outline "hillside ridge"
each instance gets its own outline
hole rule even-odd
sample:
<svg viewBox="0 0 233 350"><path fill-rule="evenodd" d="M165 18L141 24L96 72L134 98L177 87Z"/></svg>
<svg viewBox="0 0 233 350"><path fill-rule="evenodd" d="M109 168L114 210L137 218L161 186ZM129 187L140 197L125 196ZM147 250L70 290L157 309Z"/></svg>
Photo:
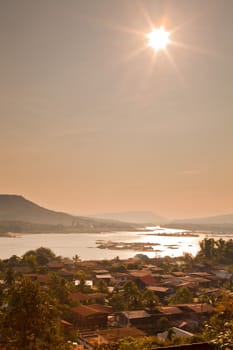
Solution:
<svg viewBox="0 0 233 350"><path fill-rule="evenodd" d="M132 225L124 223L111 220L98 219L82 216L75 216L67 213L50 210L43 207L27 199L21 195L7 194L0 194L0 222L16 222L37 224L44 225L61 225L67 227L72 227L74 232L86 232L92 232L96 230L99 231L123 230L127 230L134 229Z"/></svg>

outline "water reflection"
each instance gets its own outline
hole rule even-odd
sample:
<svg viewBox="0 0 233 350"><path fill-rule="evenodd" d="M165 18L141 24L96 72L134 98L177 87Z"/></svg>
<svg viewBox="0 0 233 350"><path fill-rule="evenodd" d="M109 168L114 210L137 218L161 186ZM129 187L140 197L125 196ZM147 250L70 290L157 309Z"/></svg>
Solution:
<svg viewBox="0 0 233 350"><path fill-rule="evenodd" d="M198 236L187 236L182 234L189 231L168 228L155 227L150 229L146 228L140 232L128 232L94 233L56 234L25 234L20 237L13 238L5 237L0 238L1 249L0 254L1 259L7 258L15 254L20 256L30 249L36 249L42 246L47 247L53 250L55 254L68 257L72 257L77 253L82 260L94 260L111 259L117 256L121 259L132 257L139 253L145 254L150 257L164 256L168 255L172 257L180 256L185 253L189 253L195 256L199 249L199 241L206 237L206 233L198 233ZM149 252L128 250L119 250L99 249L96 244L98 240L118 242L149 242L154 244L154 250ZM209 233L207 237L212 237ZM214 238L219 238L215 234Z"/></svg>

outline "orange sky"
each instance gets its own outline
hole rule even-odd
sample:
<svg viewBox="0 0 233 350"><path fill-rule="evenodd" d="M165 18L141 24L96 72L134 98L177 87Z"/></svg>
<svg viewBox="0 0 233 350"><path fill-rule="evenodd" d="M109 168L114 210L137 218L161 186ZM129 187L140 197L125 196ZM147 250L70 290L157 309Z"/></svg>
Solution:
<svg viewBox="0 0 233 350"><path fill-rule="evenodd" d="M148 210L170 218L212 215L233 212L233 123L232 112L233 90L233 24L232 20L233 0L157 0L132 1L124 0L103 0L94 2L90 0L69 0L65 2L41 0L10 0L0 3L0 41L1 49L0 72L0 159L1 163L0 182L0 193L16 193L49 208L76 213L93 213L132 210ZM169 58L164 52L159 53L154 63L154 54L150 48L142 49L151 23L158 24L165 17L170 30L176 29L170 38L186 47L172 45L168 47Z"/></svg>

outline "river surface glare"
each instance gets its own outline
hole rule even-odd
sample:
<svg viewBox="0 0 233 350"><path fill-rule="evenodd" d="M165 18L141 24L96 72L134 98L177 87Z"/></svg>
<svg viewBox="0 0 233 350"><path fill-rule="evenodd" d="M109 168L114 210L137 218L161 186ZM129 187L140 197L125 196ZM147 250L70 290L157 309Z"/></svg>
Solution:
<svg viewBox="0 0 233 350"><path fill-rule="evenodd" d="M43 247L49 248L57 255L73 258L76 254L83 260L95 260L112 259L117 256L121 259L126 259L132 257L140 253L145 254L149 257L162 257L166 256L175 257L183 255L185 253L189 253L195 256L199 250L199 242L207 236L207 233L197 233L197 237L181 235L187 231L182 230L157 227L150 228L150 231L132 232L91 233L47 234L23 234L17 237L12 238L8 237L0 237L0 258L5 259L14 255L21 256L28 251ZM117 242L147 242L156 243L157 245L153 246L154 251L150 252L129 250L120 250L98 249L96 242L99 240ZM220 237L224 238L226 237L215 235L212 237L217 239ZM182 234L179 236L171 236L171 234ZM209 232L208 237L213 236ZM163 234L162 236L157 234Z"/></svg>

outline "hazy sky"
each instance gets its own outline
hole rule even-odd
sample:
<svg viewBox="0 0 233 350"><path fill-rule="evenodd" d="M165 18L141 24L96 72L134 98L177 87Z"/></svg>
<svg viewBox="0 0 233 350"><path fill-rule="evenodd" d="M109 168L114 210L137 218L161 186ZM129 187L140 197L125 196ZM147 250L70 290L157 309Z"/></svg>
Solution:
<svg viewBox="0 0 233 350"><path fill-rule="evenodd" d="M17 193L46 207L76 213L89 213L131 210L150 210L168 217L184 217L233 212L233 0L63 0L0 0L0 162L0 193ZM151 48L145 48L146 40L145 36L151 29L150 21L156 27L163 21L171 32L171 39L183 45L169 45L167 54L160 51L156 56Z"/></svg>

